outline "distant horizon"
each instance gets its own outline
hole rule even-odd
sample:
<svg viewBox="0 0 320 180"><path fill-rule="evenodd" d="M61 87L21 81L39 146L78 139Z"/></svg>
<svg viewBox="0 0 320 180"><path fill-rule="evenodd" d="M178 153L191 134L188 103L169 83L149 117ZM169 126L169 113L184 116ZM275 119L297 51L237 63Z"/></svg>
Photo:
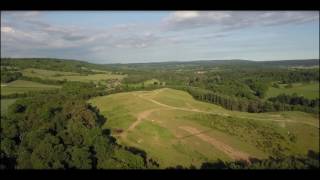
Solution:
<svg viewBox="0 0 320 180"><path fill-rule="evenodd" d="M205 59L191 60L181 60L163 61L153 61L145 62L147 61L135 62L123 63L119 62L115 63L96 63L88 61L89 60L75 59L58 58L52 57L1 57L1 59L46 59L51 60L49 59L56 60L79 61L88 63L105 65L114 64L135 64L154 63L173 63L177 62L186 63L190 62L207 61L243 61L262 62L269 62L286 61L290 61L309 60L320 60L320 58L308 58L290 59L282 59L264 60L259 60L241 59L235 59L237 58L231 59L209 59L203 60Z"/></svg>

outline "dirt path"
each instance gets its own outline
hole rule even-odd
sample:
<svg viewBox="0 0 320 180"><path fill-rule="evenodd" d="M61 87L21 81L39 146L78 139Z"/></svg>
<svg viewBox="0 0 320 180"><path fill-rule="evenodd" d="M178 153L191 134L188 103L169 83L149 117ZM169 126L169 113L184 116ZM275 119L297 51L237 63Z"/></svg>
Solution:
<svg viewBox="0 0 320 180"><path fill-rule="evenodd" d="M218 140L203 133L197 129L193 127L187 126L178 127L188 132L202 140L212 145L219 150L223 152L231 158L231 159L236 160L244 160L249 162L249 154L239 151L224 143Z"/></svg>
<svg viewBox="0 0 320 180"><path fill-rule="evenodd" d="M137 119L137 121L136 121L130 125L130 126L127 130L129 131L134 129L142 120L147 118L151 113L159 109L157 108L155 109L150 109L142 112L138 114Z"/></svg>
<svg viewBox="0 0 320 180"><path fill-rule="evenodd" d="M230 114L224 113L215 113L208 111L204 111L196 109L192 109L186 108L176 107L165 104L162 103L155 100L151 98L145 97L141 94L140 94L137 96L143 99L151 102L158 105L169 109L185 111L191 112L195 112L209 114L215 115L230 116ZM299 123L309 125L314 127L319 128L319 124L317 125L308 122L302 121L297 121L286 119L256 119L254 120L265 121L269 121L280 122ZM158 90L154 95L154 96L164 90L162 89L160 90Z"/></svg>
<svg viewBox="0 0 320 180"><path fill-rule="evenodd" d="M142 120L147 118L151 113L157 110L159 110L159 108L154 108L156 109L151 109L141 112L137 115L137 120L128 127L128 129L123 132L120 136L120 137L125 138L126 138L128 132L133 130L137 125L141 123Z"/></svg>

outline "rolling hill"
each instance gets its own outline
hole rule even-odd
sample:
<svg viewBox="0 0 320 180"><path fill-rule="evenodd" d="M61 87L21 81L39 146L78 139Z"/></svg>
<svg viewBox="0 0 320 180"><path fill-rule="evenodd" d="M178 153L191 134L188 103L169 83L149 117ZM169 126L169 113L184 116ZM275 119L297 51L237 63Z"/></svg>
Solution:
<svg viewBox="0 0 320 180"><path fill-rule="evenodd" d="M100 112L108 118L104 128L110 128L112 131L112 135L116 137L120 144L136 147L145 150L151 157L159 162L162 168L179 165L188 166L193 165L198 167L205 162L220 159L225 161L240 160L247 160L251 158L263 159L269 156L278 157L286 155L306 154L309 149L319 151L319 122L317 116L301 112L250 113L227 110L219 106L194 100L188 93L167 88L157 90L151 91L141 91L125 93L121 93L100 97L93 98L89 102L100 109Z"/></svg>

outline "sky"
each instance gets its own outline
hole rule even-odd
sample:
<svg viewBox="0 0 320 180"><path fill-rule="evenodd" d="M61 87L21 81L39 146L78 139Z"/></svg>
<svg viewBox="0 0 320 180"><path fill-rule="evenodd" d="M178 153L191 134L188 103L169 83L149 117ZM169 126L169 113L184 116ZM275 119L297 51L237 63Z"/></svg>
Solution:
<svg viewBox="0 0 320 180"><path fill-rule="evenodd" d="M313 11L1 11L1 57L42 57L84 60L89 62L105 64L110 63L124 63L147 62L207 60L217 60L240 59L260 61L267 60L312 59L319 59L319 11Z"/></svg>

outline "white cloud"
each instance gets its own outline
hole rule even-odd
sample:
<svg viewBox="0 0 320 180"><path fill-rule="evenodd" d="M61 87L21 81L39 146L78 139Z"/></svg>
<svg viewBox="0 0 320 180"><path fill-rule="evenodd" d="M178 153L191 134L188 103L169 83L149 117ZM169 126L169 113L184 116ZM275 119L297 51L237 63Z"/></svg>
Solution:
<svg viewBox="0 0 320 180"><path fill-rule="evenodd" d="M307 12L299 11L290 12L280 11L267 11L263 12L251 11L247 12L239 11L234 12L230 11L179 11L171 13L163 19L159 21L149 22L144 23L130 22L104 27L81 26L62 25L56 22L55 23L41 16L46 12L5 12L1 18L1 33L2 37L1 42L1 52L8 56L23 55L30 56L53 55L85 58L86 57L96 57L101 59L108 56L117 58L118 55L123 57L127 54L129 58L133 54L145 54L160 55L169 51L175 54L179 54L179 47L181 52L181 57L188 53L187 47L196 47L191 49L190 53L200 45L203 44L204 49L213 42L227 41L228 37L235 32L223 32L230 30L235 30L248 27L259 26L272 26L286 24L295 24L313 21L319 19L319 14L311 11ZM190 33L185 30L200 28ZM234 38L231 38L233 42L238 41Z"/></svg>
<svg viewBox="0 0 320 180"><path fill-rule="evenodd" d="M5 27L1 27L1 32L8 33L14 33L15 32L13 28L7 26Z"/></svg>
<svg viewBox="0 0 320 180"><path fill-rule="evenodd" d="M315 11L250 11L191 11L180 11L171 13L168 17L164 18L164 25L167 29L172 30L183 30L196 28L203 27L217 27L225 30L238 29L247 27L258 26L280 25L287 24L294 24L307 22L317 20L319 20L319 13Z"/></svg>
<svg viewBox="0 0 320 180"><path fill-rule="evenodd" d="M172 16L172 18L176 19L177 20L189 19L198 17L199 15L200 14L196 11L176 11L178 12L174 12Z"/></svg>

